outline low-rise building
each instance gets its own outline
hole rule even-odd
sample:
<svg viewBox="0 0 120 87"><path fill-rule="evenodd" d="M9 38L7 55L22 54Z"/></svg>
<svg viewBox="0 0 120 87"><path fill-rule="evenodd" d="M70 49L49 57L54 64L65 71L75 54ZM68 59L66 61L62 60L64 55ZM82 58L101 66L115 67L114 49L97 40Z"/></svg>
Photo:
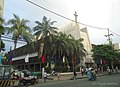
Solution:
<svg viewBox="0 0 120 87"><path fill-rule="evenodd" d="M120 43L114 43L113 46L114 44L114 49L120 52Z"/></svg>

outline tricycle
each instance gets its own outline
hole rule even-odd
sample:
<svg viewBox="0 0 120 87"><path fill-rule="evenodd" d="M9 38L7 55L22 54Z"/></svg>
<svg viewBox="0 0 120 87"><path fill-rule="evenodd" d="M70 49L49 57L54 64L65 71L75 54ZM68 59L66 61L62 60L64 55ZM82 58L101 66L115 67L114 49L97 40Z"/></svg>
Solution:
<svg viewBox="0 0 120 87"><path fill-rule="evenodd" d="M96 73L91 69L92 70L88 70L87 75L88 80L93 80L91 81L96 80L97 76L96 78Z"/></svg>

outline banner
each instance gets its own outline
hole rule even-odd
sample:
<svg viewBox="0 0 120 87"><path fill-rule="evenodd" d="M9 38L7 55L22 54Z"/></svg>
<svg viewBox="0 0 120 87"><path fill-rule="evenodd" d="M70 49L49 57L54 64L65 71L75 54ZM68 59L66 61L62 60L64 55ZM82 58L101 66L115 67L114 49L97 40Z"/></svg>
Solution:
<svg viewBox="0 0 120 87"><path fill-rule="evenodd" d="M42 59L42 63L46 62L45 61L45 58L43 54Z"/></svg>
<svg viewBox="0 0 120 87"><path fill-rule="evenodd" d="M41 58L42 56L44 45L44 43L41 43L40 45L40 49L38 54L38 58Z"/></svg>
<svg viewBox="0 0 120 87"><path fill-rule="evenodd" d="M27 54L26 58L25 56L25 61L26 63L29 62L29 54Z"/></svg>
<svg viewBox="0 0 120 87"><path fill-rule="evenodd" d="M53 61L54 59L54 64L56 61L56 57L55 55Z"/></svg>
<svg viewBox="0 0 120 87"><path fill-rule="evenodd" d="M2 54L0 52L0 65L2 62Z"/></svg>
<svg viewBox="0 0 120 87"><path fill-rule="evenodd" d="M100 59L100 64L102 64L102 59Z"/></svg>
<svg viewBox="0 0 120 87"><path fill-rule="evenodd" d="M104 64L106 64L106 59L104 59Z"/></svg>
<svg viewBox="0 0 120 87"><path fill-rule="evenodd" d="M10 51L10 58L9 63L12 64L12 51Z"/></svg>
<svg viewBox="0 0 120 87"><path fill-rule="evenodd" d="M65 63L65 56L63 56L63 63Z"/></svg>

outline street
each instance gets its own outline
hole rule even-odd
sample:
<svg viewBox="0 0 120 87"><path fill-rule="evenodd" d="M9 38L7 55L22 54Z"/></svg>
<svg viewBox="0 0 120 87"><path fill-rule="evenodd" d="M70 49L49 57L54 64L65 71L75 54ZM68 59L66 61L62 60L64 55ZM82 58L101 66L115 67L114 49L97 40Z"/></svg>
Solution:
<svg viewBox="0 0 120 87"><path fill-rule="evenodd" d="M47 81L47 83L40 82L36 84L27 86L30 87L120 87L120 74L115 74L113 75L109 75L98 77L96 81L88 81L88 79L87 78L83 79L72 80L58 81Z"/></svg>

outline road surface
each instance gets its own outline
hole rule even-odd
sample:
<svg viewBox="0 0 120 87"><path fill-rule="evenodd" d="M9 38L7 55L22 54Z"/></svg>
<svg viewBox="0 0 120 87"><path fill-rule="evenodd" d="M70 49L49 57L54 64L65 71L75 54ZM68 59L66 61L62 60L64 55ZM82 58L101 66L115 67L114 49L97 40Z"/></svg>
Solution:
<svg viewBox="0 0 120 87"><path fill-rule="evenodd" d="M83 79L72 80L58 81L47 81L47 83L42 82L42 81L36 84L32 85L24 86L27 87L120 87L120 74L115 74L113 75L109 75L98 77L96 81L88 81L88 79L87 78Z"/></svg>

